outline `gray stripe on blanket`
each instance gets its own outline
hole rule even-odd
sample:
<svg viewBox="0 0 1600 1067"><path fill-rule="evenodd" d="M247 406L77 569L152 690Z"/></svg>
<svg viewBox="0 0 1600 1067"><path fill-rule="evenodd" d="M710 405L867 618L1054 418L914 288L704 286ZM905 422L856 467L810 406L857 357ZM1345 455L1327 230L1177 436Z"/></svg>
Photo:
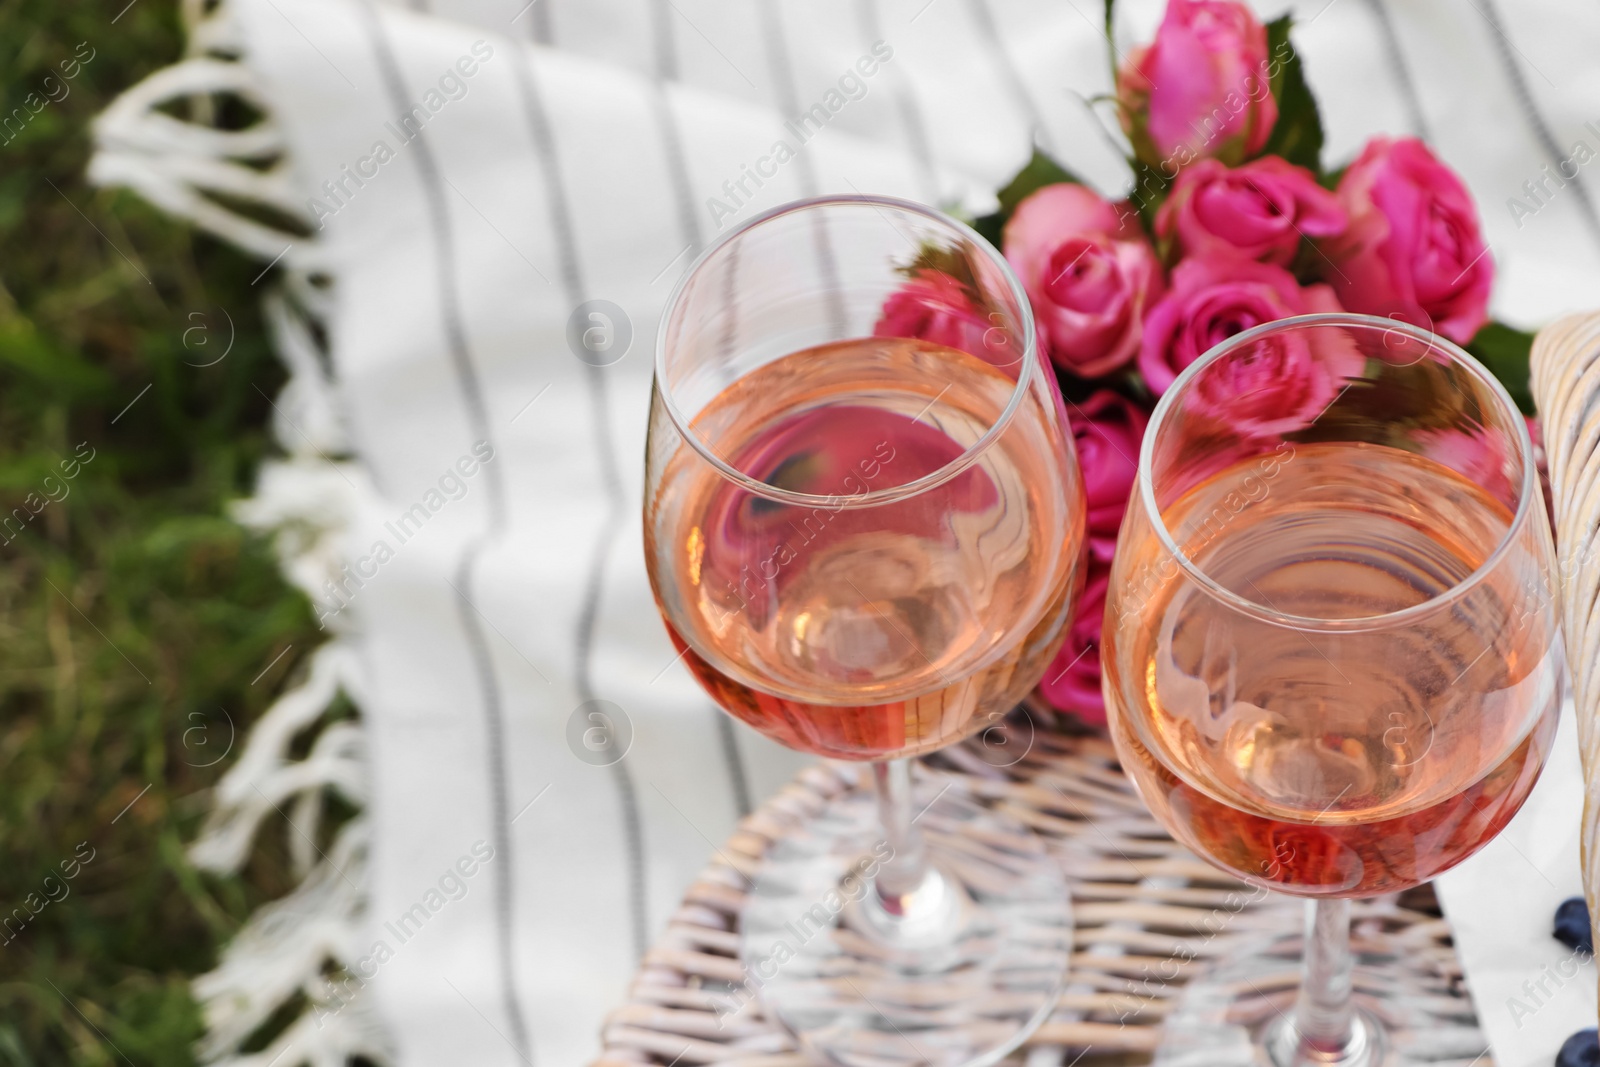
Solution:
<svg viewBox="0 0 1600 1067"><path fill-rule="evenodd" d="M1058 158L1064 156L1044 122L1041 110L1022 76L1020 66L1014 62L1001 35L993 12L987 0L968 0L969 11L987 50L993 59L998 73L1029 125L1032 140Z"/></svg>
<svg viewBox="0 0 1600 1067"><path fill-rule="evenodd" d="M1419 138L1431 143L1433 139L1419 92L1408 63L1396 28L1385 0L1366 0L1367 5L1378 25L1383 38L1389 67L1394 73L1407 114L1407 121L1412 133Z"/></svg>
<svg viewBox="0 0 1600 1067"><path fill-rule="evenodd" d="M696 259L704 244L695 210L691 181L681 136L666 88L677 73L676 49L670 21L670 0L650 0L655 38L656 78L653 106L668 164L681 237L686 243L686 251L679 254L685 269ZM735 725L730 716L712 706L712 714L735 807L741 818L752 811L751 793L747 773L738 743Z"/></svg>
<svg viewBox="0 0 1600 1067"><path fill-rule="evenodd" d="M779 109L787 118L792 119L800 114L799 93L780 10L775 0L764 0L760 8L763 35ZM834 338L844 338L847 320L832 243L823 218L813 217L813 228L815 253L830 295L829 311ZM808 198L819 195L820 183L812 155L802 149L797 155L802 193Z"/></svg>
<svg viewBox="0 0 1600 1067"><path fill-rule="evenodd" d="M515 940L515 865L512 861L505 720L500 689L482 620L472 598L477 564L484 548L501 533L505 520L504 488L498 465L487 465L486 493L490 512L488 530L469 541L458 561L454 584L460 621L480 691L485 720L486 764L490 785L491 831L497 853L507 858L495 871L495 895L497 962L512 1047L523 1061L532 1064L533 1048L518 994L513 951ZM453 237L444 191L445 181L424 129L416 139L415 152L439 269L439 301L447 345L475 439L493 443L483 391L470 351L461 314ZM360 4L386 91L397 114L409 108L409 97L394 49L385 33L372 0Z"/></svg>
<svg viewBox="0 0 1600 1067"><path fill-rule="evenodd" d="M937 205L940 193L938 185L937 172L920 104L913 88L901 67L897 65L890 77L894 101L907 137L908 146L917 165L921 194L926 204ZM877 41L885 39L877 0L856 0L857 17L861 34L868 49Z"/></svg>
<svg viewBox="0 0 1600 1067"><path fill-rule="evenodd" d="M1481 0L1482 5L1479 9L1493 31L1491 38L1515 99L1541 148L1556 168L1566 158L1536 102L1513 46L1504 28L1504 23L1494 0ZM1600 247L1600 216L1581 175L1570 181L1580 214L1596 243ZM1475 6L1480 0L1472 0Z"/></svg>
<svg viewBox="0 0 1600 1067"><path fill-rule="evenodd" d="M673 81L678 78L678 60L675 38L671 24L673 10L671 0L644 0L649 6L651 18L657 80L662 82Z"/></svg>
<svg viewBox="0 0 1600 1067"><path fill-rule="evenodd" d="M603 367L586 364L585 380L589 391L594 430L593 444L608 504L588 567L583 601L577 629L575 651L575 685L581 702L595 699L591 675L593 648L607 561L626 508L611 429L607 379ZM566 187L561 177L557 145L533 69L534 53L525 47L515 69L528 120L530 137L543 173L547 205L556 242L563 291L574 309L586 298ZM648 923L644 840L636 788L626 759L610 764L622 814L635 954L641 959L648 946Z"/></svg>

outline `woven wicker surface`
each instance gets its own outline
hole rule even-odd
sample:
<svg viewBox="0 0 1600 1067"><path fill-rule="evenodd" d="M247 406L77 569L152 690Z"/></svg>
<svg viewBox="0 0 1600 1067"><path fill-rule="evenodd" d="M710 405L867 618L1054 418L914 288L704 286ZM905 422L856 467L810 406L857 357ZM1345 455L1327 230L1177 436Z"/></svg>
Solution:
<svg viewBox="0 0 1600 1067"><path fill-rule="evenodd" d="M1152 818L1120 770L1110 743L1097 736L1073 736L1046 725L1054 719L1048 712L1008 719L1012 752L1027 748L1027 756L1004 770L991 766L994 748L974 739L922 762L925 773L956 776L956 785L1032 827L1046 838L1072 882L1076 939L1067 989L1052 1017L1010 1062L1091 1066L1148 1063L1168 1004L1189 971L1254 934L1292 929L1301 919L1301 903L1275 894L1251 904L1252 893L1177 845ZM606 1021L600 1065L737 1063L742 1067L799 1067L813 1062L754 1003L719 1026L715 1008L721 994L745 977L738 959L737 917L746 888L770 842L810 816L839 791L871 787L854 767L820 766L809 769L740 824L688 892L666 930L644 960L625 1003ZM1475 1025L1447 927L1428 888L1356 904L1356 945L1380 939L1425 959L1437 977L1436 996L1458 1002L1460 1020ZM1293 990L1283 991L1285 1011Z"/></svg>
<svg viewBox="0 0 1600 1067"><path fill-rule="evenodd" d="M1600 526L1594 517L1600 512L1600 313L1570 316L1541 331L1531 352L1532 390L1540 414L1550 479L1564 633L1573 679L1581 756L1586 786L1581 841L1585 889L1592 916L1600 914L1600 676L1594 669L1600 658Z"/></svg>

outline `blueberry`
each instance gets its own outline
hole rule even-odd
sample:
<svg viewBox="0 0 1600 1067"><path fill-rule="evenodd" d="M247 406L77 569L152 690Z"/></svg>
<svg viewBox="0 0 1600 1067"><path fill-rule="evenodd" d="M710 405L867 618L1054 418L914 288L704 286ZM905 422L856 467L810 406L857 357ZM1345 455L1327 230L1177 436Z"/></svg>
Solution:
<svg viewBox="0 0 1600 1067"><path fill-rule="evenodd" d="M1563 902L1556 910L1553 937L1574 950L1592 954L1594 950L1589 912L1583 897L1573 897Z"/></svg>
<svg viewBox="0 0 1600 1067"><path fill-rule="evenodd" d="M1597 1067L1600 1063L1600 1032L1592 1028L1576 1032L1564 1042L1555 1060L1555 1067Z"/></svg>

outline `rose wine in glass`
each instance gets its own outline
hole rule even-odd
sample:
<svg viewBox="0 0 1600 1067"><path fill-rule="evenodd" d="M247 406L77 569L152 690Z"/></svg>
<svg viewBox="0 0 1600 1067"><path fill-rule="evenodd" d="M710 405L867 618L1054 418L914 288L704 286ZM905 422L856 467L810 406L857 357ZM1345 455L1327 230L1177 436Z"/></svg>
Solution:
<svg viewBox="0 0 1600 1067"><path fill-rule="evenodd" d="M1304 895L1367 896L1410 888L1457 864L1499 832L1526 799L1543 762L1555 721L1557 688L1543 662L1552 636L1539 625L1520 626L1517 616L1536 607L1501 574L1485 579L1495 594L1406 628L1341 634L1337 655L1367 667L1344 672L1322 644L1295 628L1259 628L1249 658L1222 655L1206 635L1229 625L1224 607L1192 586L1171 582L1146 604L1123 603L1139 615L1129 659L1176 683L1136 690L1154 751L1129 732L1123 739L1143 793L1194 847L1242 878L1283 884ZM1475 572L1509 530L1513 516L1490 492L1436 460L1378 444L1302 443L1274 459L1278 469L1267 493L1233 517L1223 502L1261 482L1257 461L1245 461L1206 480L1168 509L1163 520L1181 529L1221 506L1231 521L1226 536L1188 546L1185 554L1224 588L1260 600L1282 614L1344 620L1392 613L1440 596ZM1342 541L1333 552L1322 537L1338 528Z"/></svg>
<svg viewBox="0 0 1600 1067"><path fill-rule="evenodd" d="M1198 854L1246 882L1317 900L1304 938L1237 955L1193 983L1169 1021L1162 1063L1367 1065L1430 1063L1427 986L1402 958L1363 960L1396 995L1379 1010L1352 1001L1347 900L1415 887L1465 859L1503 829L1527 798L1545 761L1560 705L1565 677L1551 581L1551 545L1525 425L1490 374L1447 342L1389 320L1339 315L1292 318L1239 335L1196 362L1164 397L1146 438L1135 497L1120 537L1107 612L1104 677L1113 735L1126 768L1157 817ZM1306 380L1300 395L1326 398L1270 434L1232 411L1218 382L1243 379L1245 367ZM1306 975L1295 1012L1234 1001L1241 989L1261 1000L1286 959L1304 957ZM1413 1013L1392 1033L1379 1021Z"/></svg>
<svg viewBox="0 0 1600 1067"><path fill-rule="evenodd" d="M799 202L757 219L710 248L674 293L661 332L647 454L645 521L647 568L668 633L691 673L724 709L779 743L820 756L872 763L876 800L847 791L774 843L748 890L741 918L741 978L711 992L723 1019L755 1000L817 1056L845 1065L974 1067L998 1061L1041 1022L1058 996L1070 947L1069 902L1059 867L1028 828L976 803L954 779L911 778L909 757L943 748L994 724L1036 684L1061 642L1082 577L1084 495L1060 396L1036 349L1027 302L999 254L961 224L901 200L859 197ZM892 334L883 306L932 274L960 294L974 328L955 338L973 350Z"/></svg>
<svg viewBox="0 0 1600 1067"><path fill-rule="evenodd" d="M1018 703L1046 667L1067 609L1080 546L1069 536L1078 506L1062 477L1046 409L1025 411L1004 437L955 478L907 499L867 508L850 508L853 497L927 477L956 459L999 418L1017 384L1002 371L967 353L912 339L868 337L833 343L778 358L728 386L697 416L691 427L736 469L769 484L834 500L815 508L775 504L729 482L691 453L680 451L651 507L647 551L662 562L655 575L682 610L665 613L669 632L695 675L725 709L782 744L821 756L853 760L892 760L942 748L991 723L986 713Z"/></svg>

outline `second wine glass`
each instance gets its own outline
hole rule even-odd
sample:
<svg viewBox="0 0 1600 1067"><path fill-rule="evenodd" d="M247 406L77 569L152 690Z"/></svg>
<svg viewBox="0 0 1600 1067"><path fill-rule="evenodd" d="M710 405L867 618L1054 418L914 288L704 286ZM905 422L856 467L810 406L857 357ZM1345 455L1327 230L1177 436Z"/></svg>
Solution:
<svg viewBox="0 0 1600 1067"><path fill-rule="evenodd" d="M1470 1021L1434 1015L1452 1004L1418 953L1384 945L1350 946L1350 900L1415 887L1467 858L1508 824L1531 791L1547 755L1564 688L1564 663L1552 581L1552 546L1527 427L1505 391L1485 368L1448 341L1394 321L1348 314L1288 318L1236 335L1193 363L1161 399L1145 436L1135 492L1118 541L1102 647L1105 691L1116 749L1148 805L1179 839L1226 872L1257 886L1313 899L1304 932L1229 953L1186 987L1169 1014L1158 1065L1389 1067L1472 1059Z"/></svg>

